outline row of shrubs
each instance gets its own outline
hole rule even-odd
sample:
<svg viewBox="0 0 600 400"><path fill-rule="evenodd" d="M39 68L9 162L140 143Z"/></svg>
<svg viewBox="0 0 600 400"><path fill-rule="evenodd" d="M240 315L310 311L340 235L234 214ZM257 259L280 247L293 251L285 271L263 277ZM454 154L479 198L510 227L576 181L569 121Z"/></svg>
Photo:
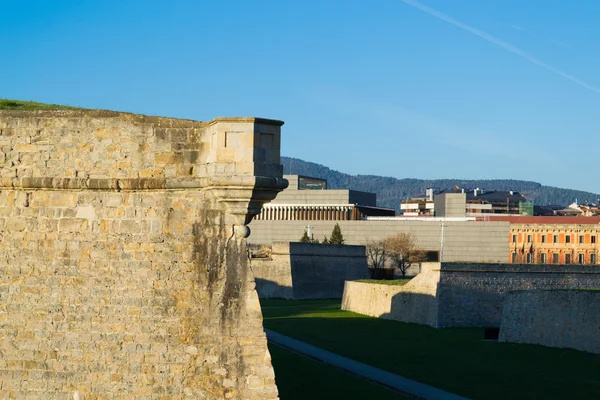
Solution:
<svg viewBox="0 0 600 400"><path fill-rule="evenodd" d="M308 235L308 231L305 230L303 235L300 240L301 243L305 243L338 244L344 244L345 241L342 234L341 229L338 223L336 223L329 239L325 235L321 243L318 239L313 239Z"/></svg>

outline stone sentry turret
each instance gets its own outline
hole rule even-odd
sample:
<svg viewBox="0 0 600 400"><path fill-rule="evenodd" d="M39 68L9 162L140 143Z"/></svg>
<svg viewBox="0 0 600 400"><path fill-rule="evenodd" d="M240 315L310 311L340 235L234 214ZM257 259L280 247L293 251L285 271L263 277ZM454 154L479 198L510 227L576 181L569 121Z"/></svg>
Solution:
<svg viewBox="0 0 600 400"><path fill-rule="evenodd" d="M0 111L0 346L0 398L57 399L241 399L277 399L277 393L252 274L248 264L245 239L250 233L247 223L286 185L279 162L281 121L253 118L217 118L210 123L103 111L79 111Z"/></svg>

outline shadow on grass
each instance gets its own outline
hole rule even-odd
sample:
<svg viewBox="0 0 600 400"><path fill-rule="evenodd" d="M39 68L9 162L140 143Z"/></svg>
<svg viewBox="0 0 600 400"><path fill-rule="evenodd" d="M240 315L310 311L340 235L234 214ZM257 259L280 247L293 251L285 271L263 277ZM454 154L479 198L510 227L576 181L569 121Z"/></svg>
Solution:
<svg viewBox="0 0 600 400"><path fill-rule="evenodd" d="M483 328L454 328L436 329L427 326L379 319L339 310L339 301L324 301L320 303L276 308L263 310L265 327L330 351L439 388L468 397L484 399L543 399L600 398L600 356L572 350L549 348L541 346L483 341Z"/></svg>
<svg viewBox="0 0 600 400"><path fill-rule="evenodd" d="M276 376L276 380L281 400L300 400L351 399L360 400L367 399L390 400L398 400L409 399L398 393L373 383L354 376L333 367L305 357L273 344L269 344L269 349L272 357L272 361Z"/></svg>

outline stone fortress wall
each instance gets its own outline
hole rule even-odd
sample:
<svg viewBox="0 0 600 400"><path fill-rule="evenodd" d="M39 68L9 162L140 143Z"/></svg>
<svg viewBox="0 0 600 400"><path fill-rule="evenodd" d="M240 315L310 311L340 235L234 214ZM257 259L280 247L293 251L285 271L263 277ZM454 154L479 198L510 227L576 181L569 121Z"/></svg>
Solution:
<svg viewBox="0 0 600 400"><path fill-rule="evenodd" d="M101 111L0 111L0 326L0 398L72 399L76 391L82 399L134 398L139 399L277 399L277 391L263 330L261 313L246 253L247 222L286 185L279 162L280 121L245 118L218 119L207 123Z"/></svg>
<svg viewBox="0 0 600 400"><path fill-rule="evenodd" d="M341 298L344 290L344 282L348 280L368 279L369 275L364 246L305 243L294 242L290 243L273 243L271 257L267 259L255 258L251 260L251 266L256 282L256 288L260 298L308 299L313 298Z"/></svg>
<svg viewBox="0 0 600 400"><path fill-rule="evenodd" d="M528 290L571 289L600 289L600 268L576 265L491 264L471 263L445 263L425 264L422 272L405 285L394 287L369 283L347 282L342 305L343 309L369 315L408 322L425 324L435 327L500 327L502 322L502 311L505 299L510 292Z"/></svg>
<svg viewBox="0 0 600 400"><path fill-rule="evenodd" d="M600 315L597 311L600 307L600 291L560 290L538 290L536 291L520 291L507 294L504 304L499 340L503 342L526 343L537 344L554 347L570 348L600 354L600 338L597 334L600 330Z"/></svg>

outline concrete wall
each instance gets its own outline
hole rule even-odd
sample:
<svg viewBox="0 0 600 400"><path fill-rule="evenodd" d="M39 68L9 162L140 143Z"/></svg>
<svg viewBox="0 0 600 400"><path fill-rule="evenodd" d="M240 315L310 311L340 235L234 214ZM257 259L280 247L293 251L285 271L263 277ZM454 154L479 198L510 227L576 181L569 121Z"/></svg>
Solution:
<svg viewBox="0 0 600 400"><path fill-rule="evenodd" d="M279 122L248 118L220 120L204 123L99 111L31 112L0 111L1 176L0 183L0 398L72 399L77 391L82 399L136 398L277 399L277 394L259 304L246 254L247 221L285 185L278 162Z"/></svg>
<svg viewBox="0 0 600 400"><path fill-rule="evenodd" d="M304 243L278 243L273 245L272 259L252 259L251 263L256 282L256 287L260 298L290 298L297 299L320 298L342 298L345 280L365 279L369 277L364 246L336 245Z"/></svg>
<svg viewBox="0 0 600 400"><path fill-rule="evenodd" d="M376 195L372 193L363 192L351 190L298 190L286 189L281 193L271 202L274 204L358 204L372 206L376 206Z"/></svg>
<svg viewBox="0 0 600 400"><path fill-rule="evenodd" d="M466 193L443 193L434 196L434 211L436 217L464 217L466 214Z"/></svg>
<svg viewBox="0 0 600 400"><path fill-rule="evenodd" d="M347 281L345 285L341 309L367 315L405 322L424 324L437 327L438 313L438 301L436 297L437 287L439 280L439 263L424 263L422 272L405 285L378 284L374 283L356 282Z"/></svg>
<svg viewBox="0 0 600 400"><path fill-rule="evenodd" d="M570 348L600 354L600 315L598 311L600 307L600 292L563 290L543 291L538 290L509 293L504 302L499 342L529 343L555 347Z"/></svg>
<svg viewBox="0 0 600 400"><path fill-rule="evenodd" d="M249 225L252 230L251 243L260 244L268 244L279 241L298 241L309 223L313 228L314 238L320 240L325 236L329 237L336 223L340 225L342 232L347 244L365 245L368 240L378 240L401 232L413 234L418 247L427 250L440 250L441 236L441 221L407 221L403 220L367 221L272 221L256 220ZM444 222L444 261L485 262L507 262L509 245L509 222L492 222L466 221L464 222Z"/></svg>

